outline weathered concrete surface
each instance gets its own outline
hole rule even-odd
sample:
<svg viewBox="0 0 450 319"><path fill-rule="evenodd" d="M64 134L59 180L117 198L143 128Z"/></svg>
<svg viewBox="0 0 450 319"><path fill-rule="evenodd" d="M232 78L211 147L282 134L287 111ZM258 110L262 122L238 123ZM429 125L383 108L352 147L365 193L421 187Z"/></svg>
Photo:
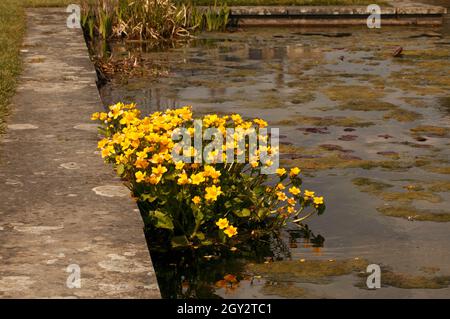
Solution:
<svg viewBox="0 0 450 319"><path fill-rule="evenodd" d="M66 14L63 9L34 9L28 11L28 30L23 50L25 68L12 107L12 114L7 120L9 125L5 136L0 137L0 297L33 298L83 297L88 298L159 298L160 294L142 230L142 222L138 211L127 190L115 176L111 168L104 164L96 150L97 135L95 125L90 123L90 114L102 108L95 82L95 72L89 58L82 34L80 29L71 30L66 27ZM70 273L65 271L70 264L78 264L81 269L81 288L68 289L66 282Z"/></svg>
<svg viewBox="0 0 450 319"><path fill-rule="evenodd" d="M345 25L366 25L368 15L367 6L230 6L230 17L235 25L244 26L287 25L330 25L334 26ZM392 6L381 6L381 16L383 25L437 25L442 24L444 15L448 12L444 7L407 1L397 0L387 2Z"/></svg>

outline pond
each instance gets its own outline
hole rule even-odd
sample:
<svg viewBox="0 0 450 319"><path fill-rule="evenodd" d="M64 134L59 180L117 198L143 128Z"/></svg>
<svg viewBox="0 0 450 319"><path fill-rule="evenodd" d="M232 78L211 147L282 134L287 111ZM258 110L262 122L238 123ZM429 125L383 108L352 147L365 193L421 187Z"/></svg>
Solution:
<svg viewBox="0 0 450 319"><path fill-rule="evenodd" d="M119 101L134 102L146 113L171 107L192 105L195 114L218 113L239 113L248 117L260 117L269 121L271 126L280 128L280 144L282 164L300 166L304 172L304 183L327 198L327 209L324 215L309 220L308 225L312 232L288 230L282 235L282 241L271 240L257 244L261 248L252 248L253 254L218 257L198 250L195 255L163 254L153 251L152 255L163 297L234 298L371 298L450 297L450 53L450 27L386 27L376 30L359 27L328 29L278 28L246 29L228 33L204 33L188 43L165 49L144 48L140 45L117 45L112 49L117 54L133 54L152 65L152 72L127 79L116 77L100 89L105 106ZM366 266L373 263L382 267L382 289L370 290L365 286ZM401 56L394 57L393 53L400 46L403 50Z"/></svg>

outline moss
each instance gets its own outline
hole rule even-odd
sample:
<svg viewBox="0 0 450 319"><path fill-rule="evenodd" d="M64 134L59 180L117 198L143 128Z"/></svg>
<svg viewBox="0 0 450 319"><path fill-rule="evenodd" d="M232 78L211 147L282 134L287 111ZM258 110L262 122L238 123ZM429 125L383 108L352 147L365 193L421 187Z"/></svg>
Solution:
<svg viewBox="0 0 450 319"><path fill-rule="evenodd" d="M409 191L420 191L424 190L424 187L420 185L416 184L409 184L405 186L403 186L403 188L408 190Z"/></svg>
<svg viewBox="0 0 450 319"><path fill-rule="evenodd" d="M445 96L447 97L443 97L439 98L439 104L442 110L443 109L446 113L450 113L450 96Z"/></svg>
<svg viewBox="0 0 450 319"><path fill-rule="evenodd" d="M385 157L397 160L400 159L400 155L396 152L392 151L380 151L382 152L377 152L377 154L382 156Z"/></svg>
<svg viewBox="0 0 450 319"><path fill-rule="evenodd" d="M433 182L428 188L429 191L436 192L450 192L450 182L448 181L436 181L438 182Z"/></svg>
<svg viewBox="0 0 450 319"><path fill-rule="evenodd" d="M449 54L450 54L449 50L441 49L441 50L434 48L433 49L411 50L405 50L402 52L405 58L413 58L421 60L437 59L448 58ZM432 63L431 61L428 61L428 65Z"/></svg>
<svg viewBox="0 0 450 319"><path fill-rule="evenodd" d="M307 148L288 145L280 145L280 153L282 157L281 161L282 165L291 166L298 166L306 170L322 170L338 168L362 168L364 169L381 168L388 170L404 170L416 166L415 161L381 160L382 161L365 160L349 154L349 150L335 149L331 151L326 147L320 146L316 148Z"/></svg>
<svg viewBox="0 0 450 319"><path fill-rule="evenodd" d="M339 109L343 110L364 111L381 111L392 110L397 108L397 106L391 103L377 100L376 99L372 100L358 100L354 99L347 102L343 104L339 105Z"/></svg>
<svg viewBox="0 0 450 319"><path fill-rule="evenodd" d="M345 260L337 260L333 261L325 260L308 260L301 262L297 260L280 261L264 264L251 264L247 266L249 272L255 275L261 275L270 280L278 282L289 281L315 283L323 284L331 282L332 277L346 275L356 272L364 271L369 263L363 259L347 259Z"/></svg>
<svg viewBox="0 0 450 319"><path fill-rule="evenodd" d="M423 191L410 191L406 192L385 192L380 194L381 198L386 201L395 201L401 203L409 203L415 200L422 200L427 201L433 203L437 203L442 202L442 198L438 195L431 192Z"/></svg>
<svg viewBox="0 0 450 319"><path fill-rule="evenodd" d="M435 126L427 125L421 125L423 126L418 126L414 128L410 129L411 132L435 137L445 137L449 135L450 133L450 128L444 127Z"/></svg>
<svg viewBox="0 0 450 319"><path fill-rule="evenodd" d="M365 127L370 126L375 124L369 121L365 121L359 118L353 117L316 117L302 116L298 116L289 119L278 121L271 124L278 125L302 125L325 126L330 126L353 127Z"/></svg>
<svg viewBox="0 0 450 319"><path fill-rule="evenodd" d="M377 208L378 211L386 216L397 217L411 220L420 221L448 222L450 221L450 212L439 212L428 210L423 210L408 206L402 206L398 207L390 206L382 207Z"/></svg>
<svg viewBox="0 0 450 319"><path fill-rule="evenodd" d="M301 298L305 297L307 293L305 289L298 286L292 283L287 283L282 282L278 283L266 283L263 287L261 291L263 294L268 296L275 295L280 297L289 298Z"/></svg>
<svg viewBox="0 0 450 319"><path fill-rule="evenodd" d="M440 268L438 267L421 267L420 270L425 273L430 274L434 274L440 271Z"/></svg>
<svg viewBox="0 0 450 319"><path fill-rule="evenodd" d="M422 114L413 111L409 111L404 109L397 109L389 112L382 117L385 119L394 119L400 122L409 122L414 121L423 117Z"/></svg>
<svg viewBox="0 0 450 319"><path fill-rule="evenodd" d="M432 61L432 57L428 57L427 66L422 68L416 65L417 60L414 60L414 67L397 71L391 73L387 82L387 85L397 88L399 88L407 92L413 92L418 95L444 94L448 93L448 88L450 85L450 77L448 77L448 72L444 65L442 60L438 60ZM447 55L450 55L447 50Z"/></svg>
<svg viewBox="0 0 450 319"><path fill-rule="evenodd" d="M248 102L243 105L245 107L262 109L266 109L283 108L286 106L286 103L278 94L270 93L269 92L264 94L261 98L261 100L252 100L246 101Z"/></svg>
<svg viewBox="0 0 450 319"><path fill-rule="evenodd" d="M426 166L422 168L425 170L433 173L444 174L450 174L450 166L444 167L442 167Z"/></svg>
<svg viewBox="0 0 450 319"><path fill-rule="evenodd" d="M406 102L406 103L415 107L418 107L423 108L429 106L423 98L417 98L405 97L401 99Z"/></svg>
<svg viewBox="0 0 450 319"><path fill-rule="evenodd" d="M381 281L382 285L405 289L440 289L448 287L450 283L450 276L436 276L432 277L419 275L413 275L398 273L390 271L382 271Z"/></svg>
<svg viewBox="0 0 450 319"><path fill-rule="evenodd" d="M304 92L302 91L298 93L291 96L291 103L295 104L299 104L306 103L313 101L315 99L315 95L313 93L309 92Z"/></svg>
<svg viewBox="0 0 450 319"><path fill-rule="evenodd" d="M378 181L368 178L364 178L360 177L362 178L356 178L352 179L352 183L357 186L361 191L369 193L375 193L377 194L384 190L388 188L393 187L393 185Z"/></svg>
<svg viewBox="0 0 450 319"><path fill-rule="evenodd" d="M384 96L383 90L377 90L369 88L365 86L351 85L336 85L325 88L323 92L332 100L337 101L349 101L353 100L364 101L374 100Z"/></svg>

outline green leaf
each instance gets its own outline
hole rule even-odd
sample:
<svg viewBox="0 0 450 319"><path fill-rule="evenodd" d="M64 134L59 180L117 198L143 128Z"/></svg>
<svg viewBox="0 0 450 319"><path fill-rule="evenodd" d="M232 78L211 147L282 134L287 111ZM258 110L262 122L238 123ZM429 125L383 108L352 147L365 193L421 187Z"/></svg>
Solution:
<svg viewBox="0 0 450 319"><path fill-rule="evenodd" d="M240 198L236 197L233 199L233 202L238 205L242 203L243 202Z"/></svg>
<svg viewBox="0 0 450 319"><path fill-rule="evenodd" d="M207 246L207 245L211 245L214 243L210 240L205 240L201 241L201 244Z"/></svg>
<svg viewBox="0 0 450 319"><path fill-rule="evenodd" d="M269 209L265 208L260 208L262 209L259 209L257 214L259 219L262 220L270 213Z"/></svg>
<svg viewBox="0 0 450 319"><path fill-rule="evenodd" d="M199 240L203 241L205 239L205 235L201 232L197 232L195 235Z"/></svg>
<svg viewBox="0 0 450 319"><path fill-rule="evenodd" d="M172 230L174 229L174 226L171 217L164 213L160 211L150 211L149 214L151 217L156 218L157 222L156 221L155 227L160 228Z"/></svg>
<svg viewBox="0 0 450 319"><path fill-rule="evenodd" d="M171 242L172 246L173 247L177 247L188 246L189 244L189 242L186 236L177 236L173 237Z"/></svg>
<svg viewBox="0 0 450 319"><path fill-rule="evenodd" d="M123 164L119 164L118 166L117 164L116 171L119 176L122 176L125 170L125 168Z"/></svg>
<svg viewBox="0 0 450 319"><path fill-rule="evenodd" d="M251 212L249 209L245 208L239 211L235 211L234 214L239 217L246 217L250 216Z"/></svg>
<svg viewBox="0 0 450 319"><path fill-rule="evenodd" d="M141 196L140 197L142 201L147 201L151 203L155 201L158 197L157 196L153 196L150 194L141 194Z"/></svg>
<svg viewBox="0 0 450 319"><path fill-rule="evenodd" d="M199 225L203 223L203 220L204 216L200 209L198 207L194 207L196 208L193 208L193 213L196 223L197 224Z"/></svg>

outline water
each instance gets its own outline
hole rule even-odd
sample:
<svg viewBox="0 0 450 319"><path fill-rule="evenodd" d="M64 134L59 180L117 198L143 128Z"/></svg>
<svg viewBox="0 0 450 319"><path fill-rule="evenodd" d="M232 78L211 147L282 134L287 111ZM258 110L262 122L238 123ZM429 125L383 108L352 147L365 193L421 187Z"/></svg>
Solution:
<svg viewBox="0 0 450 319"><path fill-rule="evenodd" d="M187 44L172 49L146 52L140 48L116 46L115 53L122 51L138 53L154 67L151 74L126 80L116 78L101 89L105 104L121 101L135 102L146 112L190 104L197 114L237 112L250 117L261 117L269 120L272 126L280 128L283 157L286 165L297 164L305 169L304 185L324 195L327 201L327 210L323 216L313 218L309 223L310 230L324 237L324 242L305 239L305 234L283 233L283 245L268 244L256 254L241 258L204 258L201 252L183 262L181 257L152 253L164 297L186 297L281 298L285 297L368 298L450 297L450 223L450 173L450 28L447 24L442 27L383 27L377 31L357 27L337 29L250 29L233 33L206 33ZM364 288L365 280L361 275L368 263L380 264L382 268L382 289L370 290ZM237 276L238 283L233 284L223 278L228 274ZM403 49L403 57L393 57L392 53L400 45ZM273 251L284 245L280 252Z"/></svg>

